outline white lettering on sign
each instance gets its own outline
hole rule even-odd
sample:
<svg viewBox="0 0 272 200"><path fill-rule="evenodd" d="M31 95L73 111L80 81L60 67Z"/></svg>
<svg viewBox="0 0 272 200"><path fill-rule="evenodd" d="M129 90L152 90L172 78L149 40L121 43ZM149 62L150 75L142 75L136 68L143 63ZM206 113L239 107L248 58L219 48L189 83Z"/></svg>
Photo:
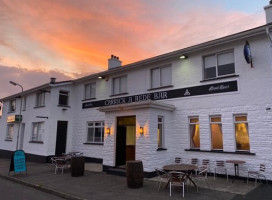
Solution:
<svg viewBox="0 0 272 200"><path fill-rule="evenodd" d="M168 97L167 96L167 92L157 92L155 93L154 94L154 100L167 99Z"/></svg>
<svg viewBox="0 0 272 200"><path fill-rule="evenodd" d="M184 94L184 96L189 96L190 94L190 92L188 90L187 88Z"/></svg>
<svg viewBox="0 0 272 200"><path fill-rule="evenodd" d="M105 103L106 106L113 105L122 104L126 103L125 98L118 98L120 99L116 99L106 100Z"/></svg>
<svg viewBox="0 0 272 200"><path fill-rule="evenodd" d="M209 88L209 92L218 91L220 91L225 90L230 88L230 86L228 85L220 85L218 86L214 87L216 86L212 86Z"/></svg>
<svg viewBox="0 0 272 200"><path fill-rule="evenodd" d="M135 102L144 101L150 100L150 94L145 94L141 95L138 95L134 96L135 100Z"/></svg>

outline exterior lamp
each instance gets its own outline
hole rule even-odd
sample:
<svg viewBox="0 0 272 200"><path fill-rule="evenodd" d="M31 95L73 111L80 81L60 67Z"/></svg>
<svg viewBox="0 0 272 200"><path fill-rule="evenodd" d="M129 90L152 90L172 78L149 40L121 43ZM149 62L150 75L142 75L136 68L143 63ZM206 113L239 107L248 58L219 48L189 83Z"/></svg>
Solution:
<svg viewBox="0 0 272 200"><path fill-rule="evenodd" d="M180 59L187 59L189 57L186 55L182 55L181 54Z"/></svg>
<svg viewBox="0 0 272 200"><path fill-rule="evenodd" d="M102 76L99 76L98 79L104 79L106 77Z"/></svg>
<svg viewBox="0 0 272 200"><path fill-rule="evenodd" d="M106 134L110 134L110 128L106 128Z"/></svg>
<svg viewBox="0 0 272 200"><path fill-rule="evenodd" d="M20 133L20 127L22 120L22 114L21 116L22 108L22 97L23 89L22 85L19 84L15 82L11 81L9 81L9 83L15 86L19 86L21 88L20 103L20 110L19 114L20 118L18 126L17 141L16 146L16 150L18 150L19 135Z"/></svg>
<svg viewBox="0 0 272 200"><path fill-rule="evenodd" d="M142 128L141 126L139 131L141 135L145 132L144 131L143 126Z"/></svg>

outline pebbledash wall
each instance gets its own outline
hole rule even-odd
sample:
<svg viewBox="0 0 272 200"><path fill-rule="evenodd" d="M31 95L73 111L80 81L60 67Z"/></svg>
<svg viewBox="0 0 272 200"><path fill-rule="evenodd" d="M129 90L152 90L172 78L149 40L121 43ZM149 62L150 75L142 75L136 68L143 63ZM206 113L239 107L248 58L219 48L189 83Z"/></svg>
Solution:
<svg viewBox="0 0 272 200"><path fill-rule="evenodd" d="M105 169L116 166L115 159L117 155L116 148L117 117L126 116L136 116L136 141L135 160L143 160L144 172L153 172L155 167L160 167L173 162L174 158L179 156L185 159L195 158L204 159L210 159L211 163L216 160L238 159L246 161L246 165L240 165L241 175L246 176L244 169L248 167L257 169L260 163L265 163L267 167L267 178L272 179L272 122L272 59L270 21L266 25L222 38L141 61L124 66L116 66L106 71L71 81L50 83L25 91L22 96L27 96L26 110L22 112L24 127L23 150L34 158L46 158L55 155L57 128L57 121L68 121L66 152L77 151L82 152L88 162L102 162ZM234 54L235 73L212 79L203 79L203 57L209 55L233 50ZM18 106L14 113L8 113L9 101L16 98L16 105L20 105L19 93L3 99L3 114L0 120L0 150L1 155L12 153L16 148L18 124L14 123L13 140L6 140L7 130L7 117L19 113ZM234 120L234 115L242 114L247 116L250 147L250 151L237 151ZM166 65L171 66L171 85L155 89L151 87L151 69ZM110 128L110 134L104 133L104 142L101 144L87 143L87 122L104 121L105 128ZM210 116L221 116L223 139L223 150L217 151L211 149ZM189 117L199 117L200 149L190 149ZM113 79L125 75L127 82L127 92L119 95L112 95ZM35 142L31 141L32 129L32 122L44 122L43 141ZM164 122L163 148L158 148L157 130L158 126L158 116L163 116ZM94 99L84 99L84 85L92 82L96 83L96 94ZM69 105L65 107L58 105L59 91L69 91ZM40 90L45 92L45 107L34 108L36 95ZM247 40L250 45L253 61L252 65L247 63L244 57L244 46ZM233 174L233 165L229 165L229 174ZM265 8L270 16L271 4ZM183 54L188 55L187 59L178 58ZM144 128L144 134L139 133L140 126ZM98 79L99 75L103 79Z"/></svg>

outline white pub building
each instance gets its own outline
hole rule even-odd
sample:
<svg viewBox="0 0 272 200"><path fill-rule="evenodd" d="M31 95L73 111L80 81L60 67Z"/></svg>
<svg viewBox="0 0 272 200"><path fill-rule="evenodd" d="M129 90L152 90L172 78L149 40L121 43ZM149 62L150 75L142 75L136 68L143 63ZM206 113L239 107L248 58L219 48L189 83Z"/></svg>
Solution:
<svg viewBox="0 0 272 200"><path fill-rule="evenodd" d="M267 5L265 9L267 21L265 25L207 42L122 66L118 57L112 55L108 62L108 70L71 81L57 82L53 77L49 83L1 99L3 106L0 121L0 156L9 158L16 149L21 149L25 151L28 160L45 162L52 156L70 152L82 152L86 162L95 162L102 163L104 171L120 166L125 165L127 160L142 160L146 177L153 173L155 168L172 163L175 157L181 157L185 159L198 158L200 162L204 159L209 159L211 164L216 160L242 160L247 163L240 166L240 175L246 176L242 169L249 167L257 170L261 162L267 166L267 178L272 180L272 61L272 5ZM232 164L229 168L229 174L233 174L234 168Z"/></svg>

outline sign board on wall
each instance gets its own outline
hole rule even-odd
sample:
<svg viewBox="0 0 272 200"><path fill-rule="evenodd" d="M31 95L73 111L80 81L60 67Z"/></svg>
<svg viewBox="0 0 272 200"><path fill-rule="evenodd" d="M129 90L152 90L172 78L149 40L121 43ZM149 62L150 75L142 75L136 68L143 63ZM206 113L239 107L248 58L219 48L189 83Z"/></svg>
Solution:
<svg viewBox="0 0 272 200"><path fill-rule="evenodd" d="M22 115L11 115L7 117L7 123L17 122L21 122L22 120Z"/></svg>
<svg viewBox="0 0 272 200"><path fill-rule="evenodd" d="M107 106L124 104L129 103L144 101L153 100L161 100L177 98L196 96L222 93L233 92L238 91L238 86L237 81L227 81L229 82L224 82L204 85L185 88L170 90L159 92L148 93L130 96L125 97L115 98L103 100L87 102L82 103L82 109Z"/></svg>

